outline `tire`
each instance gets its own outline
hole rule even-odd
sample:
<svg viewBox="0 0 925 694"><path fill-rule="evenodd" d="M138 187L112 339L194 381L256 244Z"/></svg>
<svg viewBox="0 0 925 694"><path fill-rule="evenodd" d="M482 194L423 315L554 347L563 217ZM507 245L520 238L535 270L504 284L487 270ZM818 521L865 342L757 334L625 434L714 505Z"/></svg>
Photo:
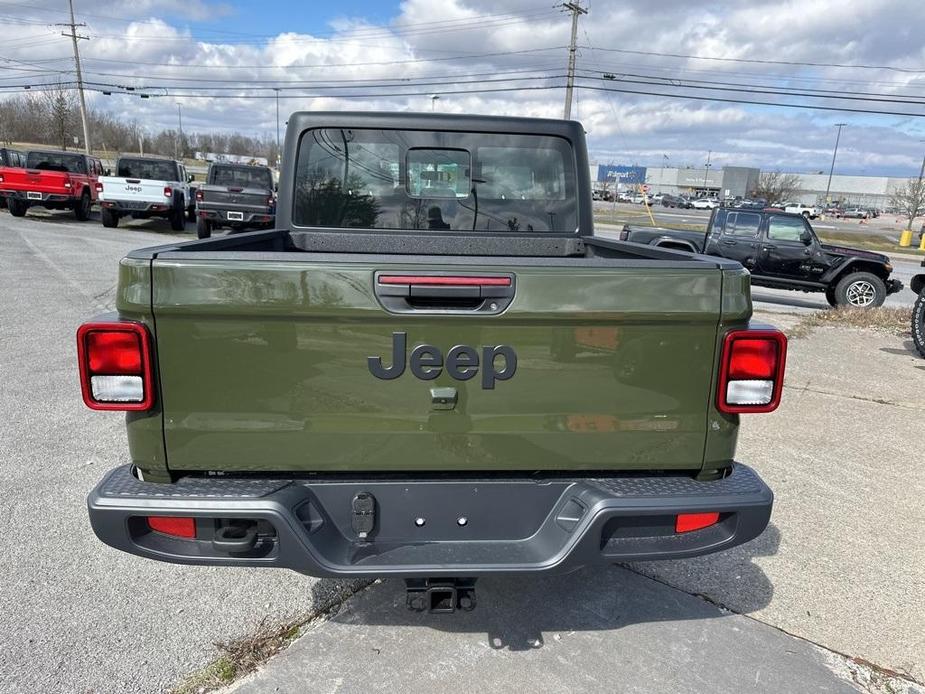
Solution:
<svg viewBox="0 0 925 694"><path fill-rule="evenodd" d="M182 197L175 204L169 218L172 231L185 231L186 213Z"/></svg>
<svg viewBox="0 0 925 694"><path fill-rule="evenodd" d="M919 295L913 307L911 330L914 344L919 354L925 359L925 290L919 294Z"/></svg>
<svg viewBox="0 0 925 694"><path fill-rule="evenodd" d="M108 208L101 208L101 218L103 226L109 228L115 228L118 226L119 216Z"/></svg>
<svg viewBox="0 0 925 694"><path fill-rule="evenodd" d="M834 291L834 296L838 306L862 308L873 308L881 306L886 298L886 290L885 283L877 276L868 272L853 272L842 277L838 282Z"/></svg>
<svg viewBox="0 0 925 694"><path fill-rule="evenodd" d="M212 227L212 223L205 219L200 217L197 221L197 235L199 239L203 239L211 237Z"/></svg>
<svg viewBox="0 0 925 694"><path fill-rule="evenodd" d="M74 208L75 218L79 221L86 221L89 219L91 210L92 202L88 192L84 191L81 196L80 200Z"/></svg>
<svg viewBox="0 0 925 694"><path fill-rule="evenodd" d="M28 208L28 205L24 201L16 199L10 199L8 202L8 207L12 216L17 217L24 217Z"/></svg>

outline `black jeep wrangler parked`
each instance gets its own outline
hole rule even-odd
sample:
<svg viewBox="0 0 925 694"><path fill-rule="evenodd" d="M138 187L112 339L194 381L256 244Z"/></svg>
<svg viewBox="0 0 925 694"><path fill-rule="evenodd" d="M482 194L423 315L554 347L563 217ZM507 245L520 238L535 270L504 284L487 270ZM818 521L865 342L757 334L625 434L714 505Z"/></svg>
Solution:
<svg viewBox="0 0 925 694"><path fill-rule="evenodd" d="M752 285L772 288L824 293L830 305L868 308L881 306L888 295L898 292L903 288L902 282L889 278L893 269L888 256L878 253L820 242L809 222L803 215L786 213L776 209L755 210L720 208L713 211L705 233L661 228L625 226L620 235L621 240L722 257L738 261L751 272Z"/></svg>

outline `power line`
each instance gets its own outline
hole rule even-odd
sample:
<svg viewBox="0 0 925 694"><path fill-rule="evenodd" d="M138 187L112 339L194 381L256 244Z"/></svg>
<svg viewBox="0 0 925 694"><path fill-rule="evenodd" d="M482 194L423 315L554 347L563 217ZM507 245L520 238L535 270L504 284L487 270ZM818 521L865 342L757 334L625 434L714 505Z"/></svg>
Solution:
<svg viewBox="0 0 925 694"><path fill-rule="evenodd" d="M598 50L607 52L664 57L739 63L747 63L811 67L821 67L855 69L886 70L907 73L925 73L925 68L901 68L893 66L858 64L847 64L816 62L788 61L763 59L734 58L658 52L613 48L603 48Z"/></svg>

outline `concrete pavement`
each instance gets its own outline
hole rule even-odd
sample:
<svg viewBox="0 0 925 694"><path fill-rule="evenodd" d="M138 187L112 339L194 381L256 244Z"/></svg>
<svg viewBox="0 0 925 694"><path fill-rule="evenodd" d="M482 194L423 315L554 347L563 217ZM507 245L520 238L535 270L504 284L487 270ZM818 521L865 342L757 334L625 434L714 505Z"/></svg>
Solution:
<svg viewBox="0 0 925 694"><path fill-rule="evenodd" d="M493 579L480 585L480 610L458 622L418 623L400 607L391 609L402 584L391 581L358 598L355 622L338 620L315 627L332 650L343 649L343 668L353 667L366 639L397 629L403 641L388 646L406 655L367 670L376 678L426 665L433 674L447 668L464 676L464 658L475 658L486 677L473 683L502 689L506 667L530 683L531 667L554 685L593 688L580 674L614 663L622 671L621 690L641 684L646 691L721 691L733 680L695 665L715 641L744 662L732 675L752 686L749 652L766 650L775 670L783 668L777 637L760 624L728 616L684 593L697 594L833 649L924 679L925 544L917 540L925 523L919 428L925 403L925 366L898 337L825 328L792 343L784 407L773 415L743 418L739 458L756 466L777 493L772 525L761 538L737 550L688 562L639 564L636 568L682 591L618 570L539 580ZM281 571L184 567L139 560L100 545L86 523L85 494L126 453L122 415L88 412L79 399L73 344L76 325L112 304L118 259L131 248L163 243L172 237L136 229L167 229L158 221L108 231L95 222L76 224L64 215L13 220L3 212L0 219L0 464L4 481L0 519L0 559L6 569L0 588L0 691L161 691L217 655L212 643L247 633L264 615L276 621L330 603L342 586ZM842 687L845 682L826 671L825 661L843 673L845 661L820 655L797 640L794 670L814 687ZM505 647L480 655L488 631L499 635ZM762 671L757 680L784 685L791 673ZM545 648L523 650L538 633ZM774 315L771 321L795 321L794 315Z"/></svg>
<svg viewBox="0 0 925 694"><path fill-rule="evenodd" d="M653 694L749 692L773 694L784 692L862 692L848 677L846 669L824 650L748 618L728 613L702 600L620 567L555 577L482 579L478 585L479 604L474 612L449 615L421 615L405 610L403 583L388 580L351 599L333 619L316 626L254 676L226 690L238 694L284 694L300 692L460 692L618 692Z"/></svg>
<svg viewBox="0 0 925 694"><path fill-rule="evenodd" d="M0 692L161 692L214 657L214 643L245 632L265 614L274 619L310 611L333 600L341 586L280 570L185 567L140 560L103 546L92 533L87 518L85 496L107 470L126 461L124 414L88 411L81 400L76 368L75 332L78 325L99 312L112 309L119 260L130 249L167 242L174 236L137 230L170 228L163 222L133 224L134 229L104 229L97 220L77 224L67 212L36 219L31 211L25 219L12 219L7 212L0 213L0 520Z"/></svg>

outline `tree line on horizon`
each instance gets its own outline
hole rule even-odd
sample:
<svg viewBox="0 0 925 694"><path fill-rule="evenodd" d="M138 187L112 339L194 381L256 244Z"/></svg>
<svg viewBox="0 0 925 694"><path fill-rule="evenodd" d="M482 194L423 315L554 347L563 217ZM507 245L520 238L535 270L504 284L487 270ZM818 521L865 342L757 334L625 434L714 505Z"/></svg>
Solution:
<svg viewBox="0 0 925 694"><path fill-rule="evenodd" d="M88 123L92 151L139 152L142 147L145 154L155 154L172 157L192 158L195 151L262 157L275 163L278 153L275 138L257 138L238 133L204 132L183 132L179 134L178 129L163 129L157 132L150 132L134 119L127 122L105 111L88 108ZM83 148L83 134L76 94L72 89L53 89L41 92L25 92L0 101L0 143L6 145L14 143L38 144L65 150L78 150Z"/></svg>

